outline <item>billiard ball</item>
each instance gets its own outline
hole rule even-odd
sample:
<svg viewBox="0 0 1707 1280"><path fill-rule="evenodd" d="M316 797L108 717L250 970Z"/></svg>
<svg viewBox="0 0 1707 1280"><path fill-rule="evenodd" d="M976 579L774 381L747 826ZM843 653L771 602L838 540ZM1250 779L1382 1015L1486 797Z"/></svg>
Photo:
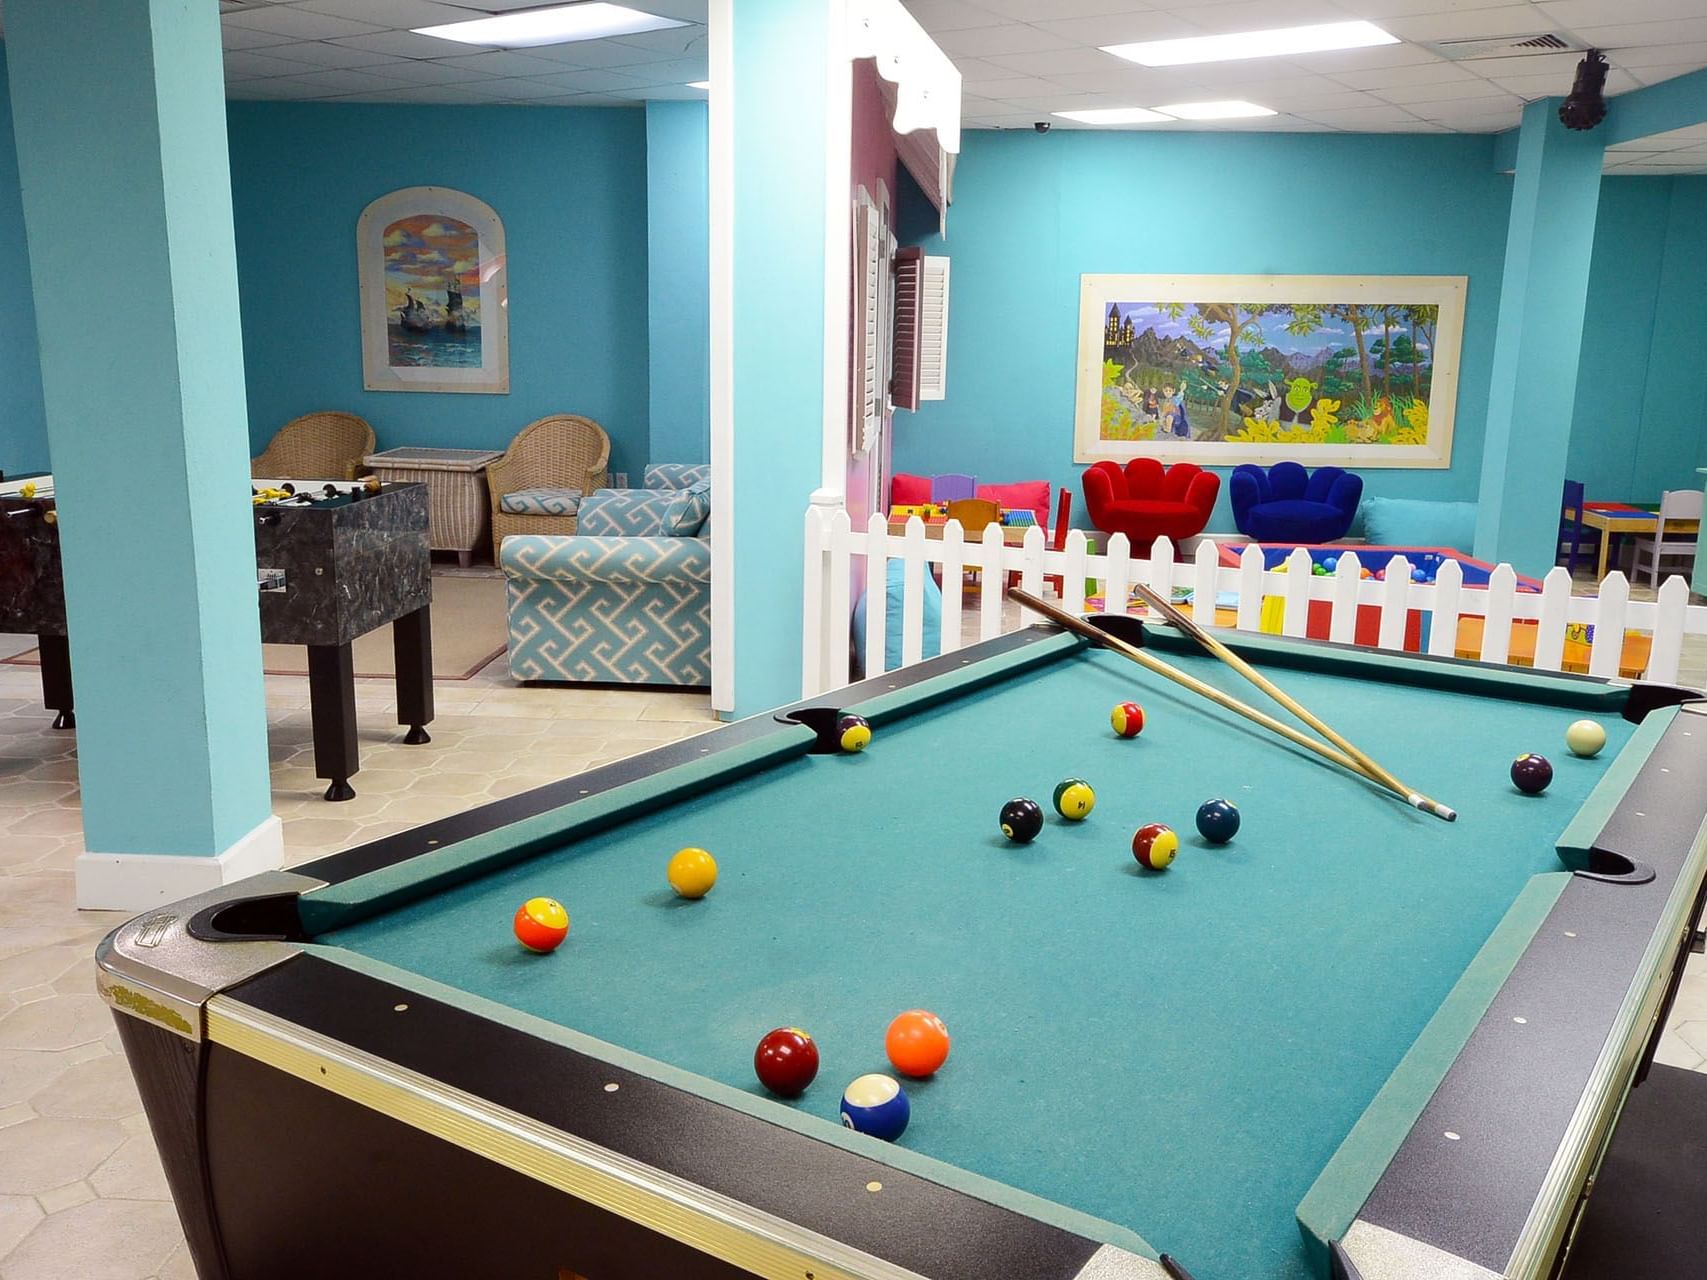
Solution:
<svg viewBox="0 0 1707 1280"><path fill-rule="evenodd" d="M836 720L837 744L843 752L853 753L862 751L872 740L872 730L868 720L858 715L845 713Z"/></svg>
<svg viewBox="0 0 1707 1280"><path fill-rule="evenodd" d="M1001 830L1007 838L1017 843L1029 843L1042 831L1043 813L1040 806L1033 800L1026 798L1015 798L1003 805L999 817Z"/></svg>
<svg viewBox="0 0 1707 1280"><path fill-rule="evenodd" d="M1606 732L1598 722L1586 718L1574 722L1566 729L1565 740L1568 748L1573 754L1583 757L1594 757L1602 750L1606 742Z"/></svg>
<svg viewBox="0 0 1707 1280"><path fill-rule="evenodd" d="M1196 815L1196 826L1202 836L1213 843L1222 844L1232 839L1239 829L1241 819L1237 807L1229 800L1217 798L1206 801L1198 808Z"/></svg>
<svg viewBox="0 0 1707 1280"><path fill-rule="evenodd" d="M1514 760L1510 772L1512 783L1525 794L1538 794L1546 789L1553 777L1552 765L1543 757L1533 753L1527 753Z"/></svg>
<svg viewBox="0 0 1707 1280"><path fill-rule="evenodd" d="M926 1010L914 1009L899 1014L889 1025L885 1040L886 1053L892 1065L903 1075L914 1077L929 1077L941 1067L949 1055L950 1039L946 1026L938 1016Z"/></svg>
<svg viewBox="0 0 1707 1280"><path fill-rule="evenodd" d="M893 1141L905 1131L910 1117L910 1104L898 1081L887 1075L873 1073L857 1077L845 1090L841 1105L841 1120L845 1127L882 1140Z"/></svg>
<svg viewBox="0 0 1707 1280"><path fill-rule="evenodd" d="M1057 785L1053 793L1053 804L1059 814L1068 820L1079 821L1087 817L1095 806L1095 792L1085 780L1076 777L1066 779Z"/></svg>
<svg viewBox="0 0 1707 1280"><path fill-rule="evenodd" d="M561 904L550 897L535 897L526 901L516 912L513 923L515 935L524 947L533 952L544 954L554 951L563 941L569 931L569 916Z"/></svg>
<svg viewBox="0 0 1707 1280"><path fill-rule="evenodd" d="M1112 728L1121 738L1134 738L1143 730L1145 718L1143 710L1138 704L1131 702L1123 702L1113 708L1110 718Z"/></svg>
<svg viewBox="0 0 1707 1280"><path fill-rule="evenodd" d="M1177 834L1165 824L1151 823L1140 827L1133 837L1132 846L1134 856L1141 865L1150 870L1160 871L1169 866L1179 851L1179 842Z"/></svg>
<svg viewBox="0 0 1707 1280"><path fill-rule="evenodd" d="M711 854L704 849L689 847L680 850L672 856L667 868L667 878L674 890L684 899L702 899L715 885L717 877L717 864Z"/></svg>
<svg viewBox="0 0 1707 1280"><path fill-rule="evenodd" d="M814 1080L820 1065L819 1051L812 1037L805 1031L795 1027L775 1028L760 1039L754 1054L754 1070L759 1080L769 1091L785 1098L797 1098Z"/></svg>

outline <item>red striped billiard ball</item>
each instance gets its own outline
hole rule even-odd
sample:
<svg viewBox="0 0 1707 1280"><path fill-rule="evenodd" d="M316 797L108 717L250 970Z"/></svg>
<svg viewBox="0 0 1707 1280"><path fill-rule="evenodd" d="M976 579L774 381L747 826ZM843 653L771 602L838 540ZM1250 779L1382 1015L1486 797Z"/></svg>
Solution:
<svg viewBox="0 0 1707 1280"><path fill-rule="evenodd" d="M526 949L542 954L554 951L563 941L569 931L569 915L560 903L549 897L536 897L528 900L518 909L514 918L513 926L516 937Z"/></svg>
<svg viewBox="0 0 1707 1280"><path fill-rule="evenodd" d="M1113 708L1110 718L1112 728L1121 738L1134 738L1143 730L1145 718L1142 708L1134 702L1123 702Z"/></svg>
<svg viewBox="0 0 1707 1280"><path fill-rule="evenodd" d="M1151 823L1140 827L1133 837L1132 847L1134 856L1141 865L1150 870L1158 871L1163 870L1171 864L1179 850L1179 840L1177 834L1165 824Z"/></svg>
<svg viewBox="0 0 1707 1280"><path fill-rule="evenodd" d="M811 1036L799 1028L789 1027L774 1029L761 1038L754 1055L754 1069L761 1083L770 1091L784 1098L796 1098L811 1084L819 1068L819 1051Z"/></svg>

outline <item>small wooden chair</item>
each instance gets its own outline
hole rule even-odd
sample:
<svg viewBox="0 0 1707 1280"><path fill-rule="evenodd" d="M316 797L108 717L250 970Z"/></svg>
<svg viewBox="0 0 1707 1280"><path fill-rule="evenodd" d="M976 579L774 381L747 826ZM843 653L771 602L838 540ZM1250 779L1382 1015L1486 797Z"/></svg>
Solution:
<svg viewBox="0 0 1707 1280"><path fill-rule="evenodd" d="M1661 561L1678 560L1693 564L1697 546L1698 533L1674 531L1668 537L1667 524L1672 521L1691 520L1699 522L1703 514L1705 493L1700 489L1665 491L1655 519L1655 532L1651 535L1643 534L1634 538L1632 577L1640 577L1646 559L1651 586L1657 590L1660 583Z"/></svg>
<svg viewBox="0 0 1707 1280"><path fill-rule="evenodd" d="M1054 527L1049 540L1048 549L1058 552L1063 551L1070 526L1071 492L1064 486L1060 491ZM1045 589L1052 587L1058 597L1064 597L1064 575L1052 574L1044 576ZM1021 574L1017 571L1010 571L1007 584L1010 589L1019 584Z"/></svg>
<svg viewBox="0 0 1707 1280"><path fill-rule="evenodd" d="M964 533L965 542L968 547L981 542L985 529L990 525L999 523L1000 511L997 503L986 499L968 498L947 503L947 519L960 522ZM965 579L979 581L979 569L969 566L965 571Z"/></svg>
<svg viewBox="0 0 1707 1280"><path fill-rule="evenodd" d="M956 501L974 499L976 489L976 477L957 473L947 473L933 476L931 482L931 502L945 504Z"/></svg>

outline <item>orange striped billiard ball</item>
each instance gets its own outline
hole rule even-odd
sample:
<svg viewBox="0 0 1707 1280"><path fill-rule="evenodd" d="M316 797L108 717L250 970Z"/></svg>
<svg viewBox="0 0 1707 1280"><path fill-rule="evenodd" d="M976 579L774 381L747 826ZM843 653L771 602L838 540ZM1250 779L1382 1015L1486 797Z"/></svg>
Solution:
<svg viewBox="0 0 1707 1280"><path fill-rule="evenodd" d="M1145 717L1143 710L1138 704L1131 702L1123 702L1113 708L1110 718L1112 728L1121 738L1134 738L1143 730Z"/></svg>
<svg viewBox="0 0 1707 1280"><path fill-rule="evenodd" d="M941 1067L949 1055L950 1039L945 1023L936 1015L924 1009L913 1009L902 1013L892 1020L886 1034L885 1047L888 1058L897 1071L907 1076L920 1078L930 1076Z"/></svg>
<svg viewBox="0 0 1707 1280"><path fill-rule="evenodd" d="M547 897L536 897L528 900L518 910L514 918L514 932L519 942L529 950L543 954L553 952L564 940L569 930L569 915L557 900Z"/></svg>
<svg viewBox="0 0 1707 1280"><path fill-rule="evenodd" d="M1132 847L1134 856L1141 865L1150 870L1157 871L1163 870L1171 864L1178 852L1180 846L1177 834L1165 824L1151 823L1140 827L1133 837Z"/></svg>

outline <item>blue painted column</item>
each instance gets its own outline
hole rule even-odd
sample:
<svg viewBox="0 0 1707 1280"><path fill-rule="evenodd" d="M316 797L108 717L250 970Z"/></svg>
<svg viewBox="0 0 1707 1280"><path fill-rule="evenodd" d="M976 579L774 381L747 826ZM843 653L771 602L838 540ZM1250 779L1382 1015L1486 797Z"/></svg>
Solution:
<svg viewBox="0 0 1707 1280"><path fill-rule="evenodd" d="M1520 134L1490 388L1488 421L1482 466L1475 554L1482 559L1509 562L1521 574L1541 575L1554 563L1561 494L1572 423L1604 147L1599 133L1567 131L1557 119L1558 99L1544 99L1525 106Z"/></svg>
<svg viewBox="0 0 1707 1280"><path fill-rule="evenodd" d="M282 846L270 808L253 537L247 485L247 430L217 5L201 0L8 0L5 17L13 112L38 323L46 417L58 496L72 664L77 696L79 760L86 852L76 865L79 906L135 909L279 864Z"/></svg>
<svg viewBox="0 0 1707 1280"><path fill-rule="evenodd" d="M646 151L648 220L649 462L705 462L709 457L709 279L707 102L701 101L653 101L646 103Z"/></svg>
<svg viewBox="0 0 1707 1280"><path fill-rule="evenodd" d="M838 58L845 16L839 0L720 0L712 5L712 145L714 237L721 223L720 184L727 178L730 257L727 312L713 278L714 362L721 342L729 344L728 431L719 433L718 373L713 382L713 545L727 538L722 565L733 567L733 581L714 579L714 629L725 628L720 642L733 644L733 713L744 716L799 697L801 686L805 509L824 475L826 430L833 395L846 431L846 369L826 371L827 313L833 309L826 280L830 174L836 171L844 201L850 180L846 120L851 107L848 66ZM845 298L839 309L835 341L846 346ZM831 121L840 119L839 157L830 154ZM718 112L730 111L728 132L720 133Z"/></svg>

